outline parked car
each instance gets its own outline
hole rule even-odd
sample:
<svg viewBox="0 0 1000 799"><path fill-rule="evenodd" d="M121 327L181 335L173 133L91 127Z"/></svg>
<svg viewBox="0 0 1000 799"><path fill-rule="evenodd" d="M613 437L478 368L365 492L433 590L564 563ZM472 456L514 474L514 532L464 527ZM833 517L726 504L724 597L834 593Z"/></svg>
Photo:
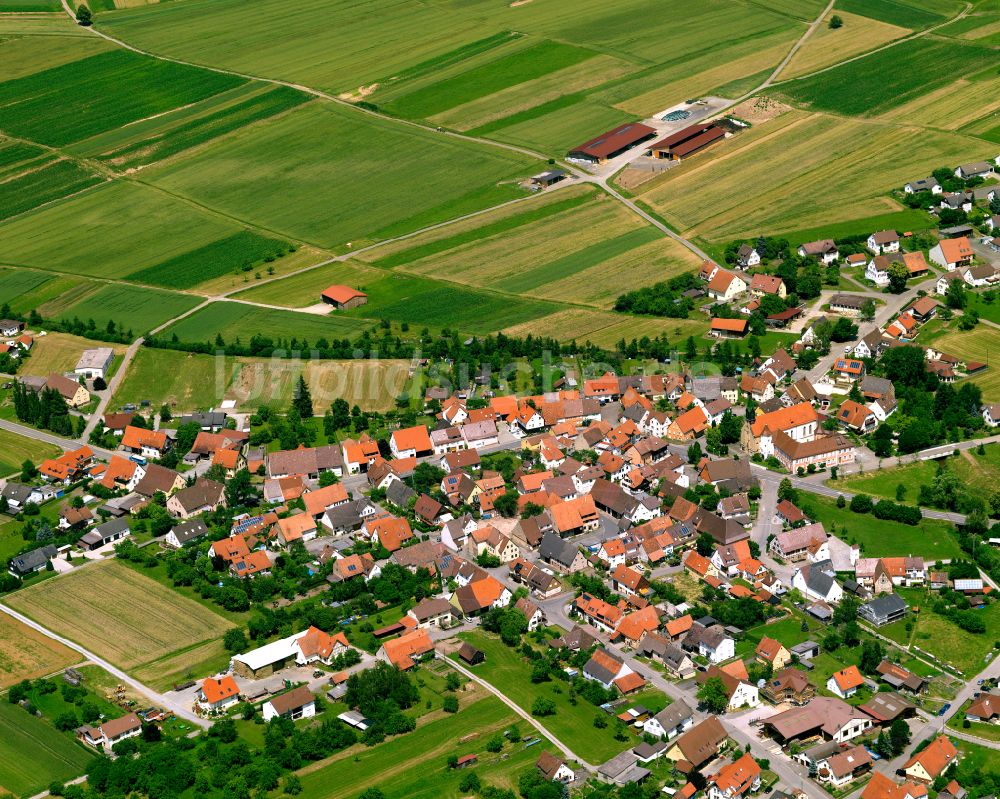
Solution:
<svg viewBox="0 0 1000 799"><path fill-rule="evenodd" d="M942 716L949 711L951 707L951 703L945 703L942 707L937 714L938 716Z"/></svg>

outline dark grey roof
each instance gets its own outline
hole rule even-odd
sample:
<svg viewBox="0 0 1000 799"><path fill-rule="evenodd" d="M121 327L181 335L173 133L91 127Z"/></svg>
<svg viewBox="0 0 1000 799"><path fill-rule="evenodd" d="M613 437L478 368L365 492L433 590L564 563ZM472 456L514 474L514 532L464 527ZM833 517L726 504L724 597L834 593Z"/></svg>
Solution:
<svg viewBox="0 0 1000 799"><path fill-rule="evenodd" d="M828 596L835 581L834 577L830 574L818 568L818 564L812 564L805 575L805 581L808 588L811 592L819 596L824 597Z"/></svg>
<svg viewBox="0 0 1000 799"><path fill-rule="evenodd" d="M171 531L180 544L184 544L190 541L205 535L209 532L203 521L197 519L184 522L175 526Z"/></svg>
<svg viewBox="0 0 1000 799"><path fill-rule="evenodd" d="M352 530L360 528L363 522L361 511L367 503L367 500L359 498L327 510L325 515L333 530L346 529Z"/></svg>
<svg viewBox="0 0 1000 799"><path fill-rule="evenodd" d="M18 483L12 482L8 482L2 490L2 496L9 501L19 505L25 503L31 495L32 491L31 487Z"/></svg>
<svg viewBox="0 0 1000 799"><path fill-rule="evenodd" d="M693 713L690 707L682 700L677 700L659 713L655 717L664 730L670 730L676 727L686 720L693 717Z"/></svg>
<svg viewBox="0 0 1000 799"><path fill-rule="evenodd" d="M57 548L52 545L47 545L16 556L10 562L11 571L21 575L30 573L38 570L44 567L51 558L55 556L57 552Z"/></svg>
<svg viewBox="0 0 1000 799"><path fill-rule="evenodd" d="M862 608L875 617L885 617L900 612L905 612L907 605L905 601L898 595L894 593L879 596L863 605Z"/></svg>
<svg viewBox="0 0 1000 799"><path fill-rule="evenodd" d="M612 672L592 656L584 667L584 672L588 675L601 682L606 684L612 682L617 675L618 669ZM602 653L606 656L621 666L622 660L610 652L606 649L602 648L597 651Z"/></svg>
<svg viewBox="0 0 1000 799"><path fill-rule="evenodd" d="M386 498L391 502L401 508L407 508L410 498L415 497L416 493L410 487L400 480L393 480L386 490Z"/></svg>
<svg viewBox="0 0 1000 799"><path fill-rule="evenodd" d="M576 545L571 542L562 539L554 533L546 532L542 538L539 547L539 555L546 560L551 560L565 567L570 567L576 557L578 550Z"/></svg>
<svg viewBox="0 0 1000 799"><path fill-rule="evenodd" d="M179 424L195 423L202 427L213 427L220 428L224 426L227 417L225 413L221 411L210 411L212 412L194 413L183 416L180 420Z"/></svg>

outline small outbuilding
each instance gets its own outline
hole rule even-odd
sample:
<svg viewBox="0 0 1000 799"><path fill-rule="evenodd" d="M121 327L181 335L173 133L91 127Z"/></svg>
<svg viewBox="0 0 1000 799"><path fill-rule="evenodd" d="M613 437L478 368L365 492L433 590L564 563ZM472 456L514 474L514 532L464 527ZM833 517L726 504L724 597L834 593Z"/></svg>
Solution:
<svg viewBox="0 0 1000 799"><path fill-rule="evenodd" d="M367 296L365 293L348 286L338 284L329 287L323 291L321 297L323 302L330 305L339 310L345 310L361 306L367 303Z"/></svg>
<svg viewBox="0 0 1000 799"><path fill-rule="evenodd" d="M463 643L458 652L458 656L465 662L470 665L476 665L485 661L485 654L479 649L467 642Z"/></svg>

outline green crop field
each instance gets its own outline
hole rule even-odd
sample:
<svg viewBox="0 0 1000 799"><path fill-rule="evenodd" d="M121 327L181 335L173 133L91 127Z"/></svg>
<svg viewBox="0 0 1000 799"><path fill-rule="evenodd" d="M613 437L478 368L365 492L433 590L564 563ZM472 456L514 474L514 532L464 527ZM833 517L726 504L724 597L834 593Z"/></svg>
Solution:
<svg viewBox="0 0 1000 799"><path fill-rule="evenodd" d="M904 42L871 55L799 81L794 81L777 86L774 91L798 103L814 108L852 115L875 114L903 104L948 84L960 77L974 73L996 64L996 53L989 48L956 40L947 40L931 36Z"/></svg>
<svg viewBox="0 0 1000 799"><path fill-rule="evenodd" d="M64 319L78 318L85 322L93 319L98 329L104 329L111 320L120 328L131 329L135 335L141 335L199 304L199 298L179 293L119 284L105 284L97 286L78 301L68 306L60 315Z"/></svg>
<svg viewBox="0 0 1000 799"><path fill-rule="evenodd" d="M448 328L476 334L487 334L558 310L558 306L547 302L477 290L425 278L399 274L388 274L365 285L368 304L347 312L348 316L386 319L413 324L423 324L435 328Z"/></svg>
<svg viewBox="0 0 1000 799"><path fill-rule="evenodd" d="M543 40L448 79L439 81L388 103L386 107L389 112L402 116L415 117L429 117L459 105L481 98L510 87L580 63L596 56L594 51L550 41Z"/></svg>
<svg viewBox="0 0 1000 799"><path fill-rule="evenodd" d="M0 167L7 167L36 158L46 153L45 149L38 146L22 142L6 140L0 143Z"/></svg>
<svg viewBox="0 0 1000 799"><path fill-rule="evenodd" d="M52 275L48 273L37 271L6 268L1 268L0 273L0 304L9 304L16 309L15 304L18 298L33 292L45 283L53 279Z"/></svg>
<svg viewBox="0 0 1000 799"><path fill-rule="evenodd" d="M228 274L246 271L268 258L280 257L289 251L290 245L286 242L262 236L246 229L225 238L173 257L157 265L140 270L127 276L129 280L170 288L187 289L206 281Z"/></svg>
<svg viewBox="0 0 1000 799"><path fill-rule="evenodd" d="M122 277L236 233L244 227L235 222L209 213L151 187L136 183L116 181L0 224L0 263L110 278Z"/></svg>
<svg viewBox="0 0 1000 799"><path fill-rule="evenodd" d="M3 701L0 705L0 787L20 797L31 796L45 789L54 781L64 781L81 775L93 757L83 746L57 730L47 722L29 715L20 707Z"/></svg>
<svg viewBox="0 0 1000 799"><path fill-rule="evenodd" d="M150 170L148 179L164 188L266 228L325 247L383 237L382 230L404 232L524 195L515 185L498 185L539 168L538 162L521 155L450 139L328 104L311 104L233 136L222 145L214 143L182 161Z"/></svg>
<svg viewBox="0 0 1000 799"><path fill-rule="evenodd" d="M923 28L943 21L961 10L961 4L955 0L837 0L836 5L837 9L872 18L890 24L913 28Z"/></svg>
<svg viewBox="0 0 1000 799"><path fill-rule="evenodd" d="M198 100L242 83L244 79L151 58L118 48L0 84L0 103L5 106L3 126L7 132L45 144L59 146Z"/></svg>
<svg viewBox="0 0 1000 799"><path fill-rule="evenodd" d="M75 161L61 160L36 170L26 172L18 176L0 183L0 220L17 215L48 202L73 194L101 182L102 178L80 166Z"/></svg>
<svg viewBox="0 0 1000 799"><path fill-rule="evenodd" d="M159 334L162 339L176 335L183 342L214 342L218 334L228 343L239 337L246 344L253 335L268 337L275 341L296 338L301 346L302 342L313 344L322 337L328 340L355 337L373 324L368 320L349 318L340 313L325 316L264 308L236 302L216 302L175 323Z"/></svg>
<svg viewBox="0 0 1000 799"><path fill-rule="evenodd" d="M870 514L857 514L846 508L838 508L834 499L804 492L800 492L797 504L810 518L823 523L828 532L849 543L856 542L861 546L862 554L867 557L882 557L920 555L931 560L963 557L952 523L931 519L922 519L918 525L912 526L876 518Z"/></svg>
<svg viewBox="0 0 1000 799"><path fill-rule="evenodd" d="M263 92L254 94L241 102L227 104L220 108L209 110L191 118L191 109L186 108L177 114L181 120L175 124L151 129L147 135L103 152L100 159L119 169L133 168L159 161L195 146L203 144L255 122L266 119L294 108L310 100L308 95L285 86L275 86ZM201 105L210 105L210 98Z"/></svg>
<svg viewBox="0 0 1000 799"><path fill-rule="evenodd" d="M21 12L53 12L61 10L61 3L57 0L3 0L0 4L0 13Z"/></svg>
<svg viewBox="0 0 1000 799"><path fill-rule="evenodd" d="M53 445L20 435L0 428L0 477L5 477L20 472L21 467L25 460L30 460L37 465L44 459L58 457L62 452L59 448Z"/></svg>

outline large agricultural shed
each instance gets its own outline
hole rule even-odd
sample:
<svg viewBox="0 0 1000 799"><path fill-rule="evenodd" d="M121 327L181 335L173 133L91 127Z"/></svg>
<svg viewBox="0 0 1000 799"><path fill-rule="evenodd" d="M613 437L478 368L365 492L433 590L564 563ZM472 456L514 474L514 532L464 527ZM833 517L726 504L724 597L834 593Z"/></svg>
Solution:
<svg viewBox="0 0 1000 799"><path fill-rule="evenodd" d="M602 134L569 151L568 158L600 164L655 136L656 132L653 128L641 123L626 123Z"/></svg>
<svg viewBox="0 0 1000 799"><path fill-rule="evenodd" d="M650 154L654 157L660 159L678 160L694 153L725 137L726 131L713 123L703 123L685 128L670 135L651 145Z"/></svg>

